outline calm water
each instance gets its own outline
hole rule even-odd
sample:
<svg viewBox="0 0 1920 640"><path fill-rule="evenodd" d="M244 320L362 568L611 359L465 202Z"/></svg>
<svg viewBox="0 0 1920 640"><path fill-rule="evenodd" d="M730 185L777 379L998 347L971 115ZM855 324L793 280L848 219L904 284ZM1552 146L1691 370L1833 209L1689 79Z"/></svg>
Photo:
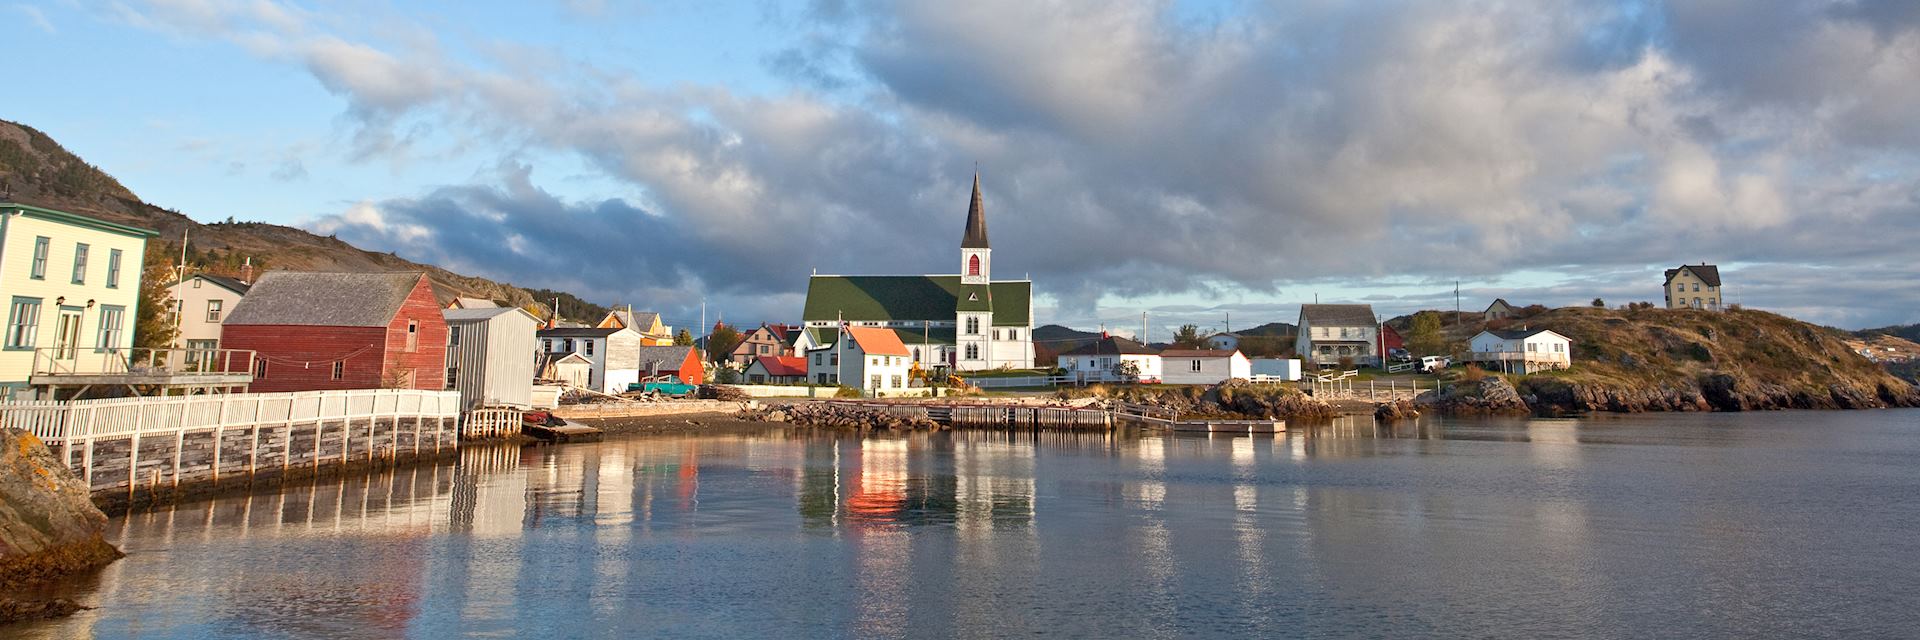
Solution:
<svg viewBox="0 0 1920 640"><path fill-rule="evenodd" d="M873 438L789 430L704 436L633 436L598 444L467 450L460 463L116 518L110 533L130 556L65 592L100 609L52 623L0 628L0 636L190 638L367 637L1201 637L1915 637L1920 634L1920 410L1620 417L1589 420L1429 421L1388 430L1353 422L1275 437L949 433Z"/></svg>

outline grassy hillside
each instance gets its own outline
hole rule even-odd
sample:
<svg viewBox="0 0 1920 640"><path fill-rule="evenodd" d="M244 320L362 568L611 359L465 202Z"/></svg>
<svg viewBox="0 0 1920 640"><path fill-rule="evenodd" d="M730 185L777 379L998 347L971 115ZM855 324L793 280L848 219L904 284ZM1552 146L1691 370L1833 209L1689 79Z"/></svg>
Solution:
<svg viewBox="0 0 1920 640"><path fill-rule="evenodd" d="M111 176L69 152L46 134L25 125L0 120L0 193L4 200L73 212L158 231L174 256L178 254L183 230L189 232L190 261L215 273L235 276L244 257L270 269L337 271L423 271L429 274L442 301L461 296L495 299L518 305L548 306L552 295L537 297L524 288L485 279L461 275L433 266L411 262L393 254L365 251L332 237L319 236L298 228L257 222L198 222L179 212L147 203ZM597 315L575 319L599 319Z"/></svg>
<svg viewBox="0 0 1920 640"><path fill-rule="evenodd" d="M1914 405L1920 398L1914 387L1858 354L1844 342L1851 334L1762 311L1740 310L1721 312L1655 309L1628 310L1570 307L1545 311L1524 320L1529 327L1551 329L1574 340L1574 366L1571 370L1526 376L1516 385L1549 403L1576 409L1646 410L1661 409L1851 408L1884 405Z"/></svg>

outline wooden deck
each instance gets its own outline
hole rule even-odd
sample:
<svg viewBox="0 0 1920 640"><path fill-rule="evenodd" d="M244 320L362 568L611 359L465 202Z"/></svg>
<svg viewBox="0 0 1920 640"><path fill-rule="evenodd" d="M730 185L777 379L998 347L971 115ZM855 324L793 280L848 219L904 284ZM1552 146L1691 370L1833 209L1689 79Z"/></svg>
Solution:
<svg viewBox="0 0 1920 640"><path fill-rule="evenodd" d="M554 426L527 424L522 426L522 433L531 437L548 442L560 443L569 442L588 442L602 440L605 432L596 428L572 424Z"/></svg>
<svg viewBox="0 0 1920 640"><path fill-rule="evenodd" d="M1178 432L1241 433L1285 433L1287 429L1285 421L1277 420L1186 420L1172 423L1171 430Z"/></svg>

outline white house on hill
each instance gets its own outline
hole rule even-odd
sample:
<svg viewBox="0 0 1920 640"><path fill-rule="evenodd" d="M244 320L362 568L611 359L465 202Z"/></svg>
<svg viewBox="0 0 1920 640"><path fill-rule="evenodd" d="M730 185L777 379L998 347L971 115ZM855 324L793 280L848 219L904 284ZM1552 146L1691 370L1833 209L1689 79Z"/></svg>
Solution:
<svg viewBox="0 0 1920 640"><path fill-rule="evenodd" d="M1563 335L1544 329L1484 331L1472 338L1469 360L1481 364L1492 370L1514 373L1532 373L1540 371L1569 368L1571 361L1571 340Z"/></svg>
<svg viewBox="0 0 1920 640"><path fill-rule="evenodd" d="M1379 341L1380 337L1379 324L1369 304L1303 304L1300 312L1296 342L1296 352L1310 363L1322 367L1336 366L1346 359L1357 365L1380 366Z"/></svg>

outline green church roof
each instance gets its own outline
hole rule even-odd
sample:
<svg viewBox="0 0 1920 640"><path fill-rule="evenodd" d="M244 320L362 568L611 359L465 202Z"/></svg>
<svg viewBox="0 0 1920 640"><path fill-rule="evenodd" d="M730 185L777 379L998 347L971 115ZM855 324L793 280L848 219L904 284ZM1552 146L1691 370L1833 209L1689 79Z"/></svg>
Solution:
<svg viewBox="0 0 1920 640"><path fill-rule="evenodd" d="M838 318L850 321L870 321L927 320L951 322L959 311L993 311L992 325L1001 326L1027 326L1031 324L1031 283L1026 281L993 282L989 285L961 285L959 275L935 276L815 276L811 278L803 315L806 322L832 321Z"/></svg>

